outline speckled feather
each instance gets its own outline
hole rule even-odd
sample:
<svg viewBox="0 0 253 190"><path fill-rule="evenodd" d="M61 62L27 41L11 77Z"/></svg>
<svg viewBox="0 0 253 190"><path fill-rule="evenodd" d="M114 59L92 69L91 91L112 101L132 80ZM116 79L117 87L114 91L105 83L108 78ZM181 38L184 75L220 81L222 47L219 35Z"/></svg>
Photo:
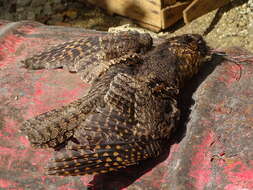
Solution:
<svg viewBox="0 0 253 190"><path fill-rule="evenodd" d="M63 43L51 48L48 50L25 60L22 62L24 67L28 69L49 69L64 68L72 72L79 72L83 80L88 83L92 83L93 80L98 77L108 69L111 65L119 63L123 61L131 60L135 58L136 53L142 53L148 51L152 46L152 38L147 34L141 34L137 32L120 32L118 33L110 33L104 36L100 37L95 36L83 39L76 40Z"/></svg>
<svg viewBox="0 0 253 190"><path fill-rule="evenodd" d="M92 83L95 80L107 70L112 64L119 64L122 62L130 62L134 60L136 56L136 53L140 54L146 51L152 47L152 38L147 34L140 34L137 32L121 32L119 33L110 33L102 37L90 37L86 39L82 39L63 43L49 49L49 50L33 56L23 61L22 62L23 67L33 70L40 69L49 69L64 68L72 72L77 72L81 74L81 78L86 82ZM87 95L80 99L62 107L40 115L23 123L21 130L27 135L33 147L51 147L55 148L73 136L73 130L81 124L86 118L88 113L90 113L95 107L98 101L105 91L103 83L97 83ZM113 75L104 81L109 84Z"/></svg>
<svg viewBox="0 0 253 190"><path fill-rule="evenodd" d="M80 175L102 173L117 170L137 163L142 160L160 155L162 151L162 141L168 139L175 128L180 116L180 112L177 107L177 97L184 82L198 72L203 58L208 54L208 48L200 35L185 35L169 39L155 48L151 48L152 42L148 36L135 33L123 34L109 35L100 40L100 45L101 52L97 52L100 56L89 54L89 57L97 57L97 62L89 62L89 66L84 62L78 62L80 71L90 77L92 86L85 96L69 105L63 107L38 116L23 123L23 130L34 146L58 148L61 143L65 143L65 146L56 151L47 168L49 175ZM40 56L35 56L35 63L30 60L25 62L29 69L39 68L31 65L38 64L47 65L52 62L47 60L47 64L40 62ZM109 46L105 52L102 47L101 41ZM128 38L123 46L118 45ZM92 73L94 68L99 72ZM54 50L45 53L49 55ZM56 67L44 66L46 68L54 68ZM53 56L54 62L58 57ZM127 40L131 44L126 46ZM70 64L67 59L66 64Z"/></svg>

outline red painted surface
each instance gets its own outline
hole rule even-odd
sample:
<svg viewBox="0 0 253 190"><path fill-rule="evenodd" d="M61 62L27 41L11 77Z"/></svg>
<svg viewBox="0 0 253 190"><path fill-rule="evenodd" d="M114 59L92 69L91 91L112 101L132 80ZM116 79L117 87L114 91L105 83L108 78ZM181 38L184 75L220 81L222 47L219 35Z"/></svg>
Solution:
<svg viewBox="0 0 253 190"><path fill-rule="evenodd" d="M3 36L4 38L1 39L0 50L0 62L1 60L0 66L5 66L9 64L13 63L17 60L24 57L24 55L19 55L15 54L18 49L26 40L24 37L9 33ZM28 34L36 31L36 28L35 28L31 26L22 26L18 29L24 33ZM3 25L2 27L4 27Z"/></svg>
<svg viewBox="0 0 253 190"><path fill-rule="evenodd" d="M244 70L243 65L238 65L234 63L231 63L230 61L230 63L226 65L224 70L221 74L219 80L225 82L228 87L237 81L240 80L241 75L241 71Z"/></svg>
<svg viewBox="0 0 253 190"><path fill-rule="evenodd" d="M253 189L253 148L252 144L253 134L252 126L253 120L253 91L253 60L247 57L248 65L238 65L227 61L220 63L203 79L198 77L194 83L202 80L202 83L197 85L194 96L195 105L192 109L187 126L187 130L181 139L176 136L172 143L161 157L156 160L148 160L137 165L118 172L103 175L75 177L63 177L45 176L43 167L51 156L52 150L33 149L25 137L18 131L22 121L44 112L67 104L83 95L88 85L83 83L78 75L59 70L28 71L19 67L19 61L50 46L64 41L92 35L96 36L103 35L97 32L71 28L50 27L34 23L24 22L0 37L0 154L0 189L50 189L65 190L88 189L115 190L124 189L157 190L185 190L224 189L228 190ZM239 51L230 52L233 57L243 52ZM0 22L0 28L5 27L8 22Z"/></svg>
<svg viewBox="0 0 253 190"><path fill-rule="evenodd" d="M247 164L246 164L241 161L234 161L234 163L230 163L225 165L224 168L225 173L227 174L227 178L231 184L230 184L225 187L229 190L235 187L243 189L253 189L253 162L252 160ZM234 185L231 185L232 184ZM229 188L230 186L230 189Z"/></svg>
<svg viewBox="0 0 253 190"><path fill-rule="evenodd" d="M211 174L211 153L209 152L209 148L214 140L214 133L211 131L207 131L207 133L203 138L202 143L194 147L195 152L193 157L191 159L191 166L189 174L189 176L193 177L195 181L194 180L193 186L196 187L196 190L200 190L204 189L205 185L210 182Z"/></svg>

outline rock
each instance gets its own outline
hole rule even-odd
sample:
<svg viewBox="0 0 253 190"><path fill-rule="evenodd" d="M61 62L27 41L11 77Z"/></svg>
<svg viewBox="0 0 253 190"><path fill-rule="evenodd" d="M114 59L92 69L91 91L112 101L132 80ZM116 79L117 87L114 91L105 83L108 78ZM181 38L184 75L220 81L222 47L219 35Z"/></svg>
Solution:
<svg viewBox="0 0 253 190"><path fill-rule="evenodd" d="M49 24L54 24L58 22L62 22L64 20L64 16L62 14L58 13L59 14L52 15L51 19L46 23Z"/></svg>
<svg viewBox="0 0 253 190"><path fill-rule="evenodd" d="M115 27L110 27L108 30L108 32L115 33L122 31L137 31L141 33L149 33L153 38L157 38L157 34L146 29L140 28L133 24L126 24L121 26Z"/></svg>
<svg viewBox="0 0 253 190"><path fill-rule="evenodd" d="M55 2L52 6L53 13L54 12L61 12L67 9L67 7L60 3L58 4L59 3L55 4Z"/></svg>
<svg viewBox="0 0 253 190"><path fill-rule="evenodd" d="M73 10L69 10L65 12L64 11L64 15L71 19L73 19L77 18L78 14L77 15L77 11Z"/></svg>
<svg viewBox="0 0 253 190"><path fill-rule="evenodd" d="M19 7L15 10L18 12L22 12L26 9L23 7Z"/></svg>
<svg viewBox="0 0 253 190"><path fill-rule="evenodd" d="M17 6L26 6L30 4L32 0L17 0L16 4L17 2Z"/></svg>
<svg viewBox="0 0 253 190"><path fill-rule="evenodd" d="M240 50L234 53L226 51L230 57L241 61L248 57L248 63L236 64L218 57L204 67L202 71L184 88L185 95L182 99L183 120L173 145L165 149L165 155L157 160L148 160L140 164L117 173L103 175L89 176L61 177L49 177L43 175L43 167L49 158L49 150L33 149L25 138L19 132L20 125L23 120L37 115L44 112L61 106L83 96L85 90L88 86L81 81L78 75L59 70L29 71L19 67L19 62L52 46L66 41L93 36L98 36L100 32L69 27L43 26L37 23L23 22L23 25L3 26L8 28L8 33L1 36L3 41L2 46L5 51L1 51L0 87L0 165L1 171L0 180L2 184L7 184L5 189L100 189L113 190L117 189L140 190L190 190L203 189L207 190L222 189L232 190L252 189L253 185L252 176L253 140L252 120L253 65L252 54L244 53ZM22 36L17 31L27 34Z"/></svg>
<svg viewBox="0 0 253 190"><path fill-rule="evenodd" d="M27 19L30 20L35 20L36 16L34 12L30 11L27 13Z"/></svg>
<svg viewBox="0 0 253 190"><path fill-rule="evenodd" d="M48 1L44 6L43 12L45 15L49 15L53 14L52 7L50 3Z"/></svg>
<svg viewBox="0 0 253 190"><path fill-rule="evenodd" d="M14 15L8 12L3 12L3 17L9 20L15 20Z"/></svg>
<svg viewBox="0 0 253 190"><path fill-rule="evenodd" d="M27 18L26 12L24 12L17 14L17 18L16 16L17 20L26 20Z"/></svg>
<svg viewBox="0 0 253 190"><path fill-rule="evenodd" d="M36 7L38 8L33 8L35 9L30 11L33 11L36 16L39 16L41 13L43 9L42 7Z"/></svg>
<svg viewBox="0 0 253 190"><path fill-rule="evenodd" d="M37 7L42 6L47 3L47 0L33 0L31 4L32 7Z"/></svg>
<svg viewBox="0 0 253 190"><path fill-rule="evenodd" d="M63 4L63 1L61 0L54 0L53 3L56 4Z"/></svg>
<svg viewBox="0 0 253 190"><path fill-rule="evenodd" d="M169 37L186 33L198 33L204 35L209 45L215 48L223 48L233 46L240 46L252 51L253 51L252 45L249 45L253 42L249 39L248 30L249 25L253 22L253 13L252 0L247 1L245 0L232 1L232 2L217 10L215 10L193 21L189 24L184 26L177 29L173 29L167 32L167 37Z"/></svg>
<svg viewBox="0 0 253 190"><path fill-rule="evenodd" d="M84 3L74 2L73 3L69 3L68 6L69 9L74 9L79 10L83 7L85 7Z"/></svg>
<svg viewBox="0 0 253 190"><path fill-rule="evenodd" d="M249 45L249 49L252 49L253 51L253 42L252 44L253 40L253 23L252 21L248 29L249 39L249 40L251 43Z"/></svg>

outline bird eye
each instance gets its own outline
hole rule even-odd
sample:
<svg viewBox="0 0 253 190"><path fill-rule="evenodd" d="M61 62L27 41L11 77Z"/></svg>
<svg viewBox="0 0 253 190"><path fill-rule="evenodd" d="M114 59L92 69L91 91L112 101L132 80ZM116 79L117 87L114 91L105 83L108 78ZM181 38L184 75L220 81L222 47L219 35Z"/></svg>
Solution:
<svg viewBox="0 0 253 190"><path fill-rule="evenodd" d="M153 88L158 84L154 81L152 81L148 83L148 86L151 88Z"/></svg>
<svg viewBox="0 0 253 190"><path fill-rule="evenodd" d="M197 41L198 45L199 45L203 44L203 40L200 39Z"/></svg>
<svg viewBox="0 0 253 190"><path fill-rule="evenodd" d="M156 78L154 79L148 83L148 85L150 88L154 88L158 86L164 82L159 79Z"/></svg>
<svg viewBox="0 0 253 190"><path fill-rule="evenodd" d="M187 35L185 38L185 42L187 43L191 43L194 39L193 40L192 36Z"/></svg>

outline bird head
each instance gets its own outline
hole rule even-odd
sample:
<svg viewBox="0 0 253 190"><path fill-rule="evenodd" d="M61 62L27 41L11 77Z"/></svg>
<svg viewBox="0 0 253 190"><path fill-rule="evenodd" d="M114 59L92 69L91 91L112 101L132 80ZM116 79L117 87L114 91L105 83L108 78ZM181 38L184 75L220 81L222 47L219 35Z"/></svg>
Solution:
<svg viewBox="0 0 253 190"><path fill-rule="evenodd" d="M203 57L207 55L209 51L209 48L201 35L197 34L184 34L184 35L173 37L168 39L168 41L171 47L175 48L182 51L181 49L183 48L183 52L186 50L190 50L195 52L193 53L197 53Z"/></svg>
<svg viewBox="0 0 253 190"><path fill-rule="evenodd" d="M169 39L165 42L157 46L152 50L147 53L144 58L143 65L140 67L138 76L139 76L140 81L144 82L153 89L157 89L160 90L166 88L171 88L175 89L179 88L184 81L190 78L197 73L199 69L209 52L209 49L204 40L200 35L196 34L187 34L175 37Z"/></svg>
<svg viewBox="0 0 253 190"><path fill-rule="evenodd" d="M169 51L173 53L177 58L178 60L176 63L177 70L179 79L181 83L190 78L199 71L200 68L203 64L210 53L210 49L201 35L195 34L186 34L179 36L168 39L168 41Z"/></svg>

